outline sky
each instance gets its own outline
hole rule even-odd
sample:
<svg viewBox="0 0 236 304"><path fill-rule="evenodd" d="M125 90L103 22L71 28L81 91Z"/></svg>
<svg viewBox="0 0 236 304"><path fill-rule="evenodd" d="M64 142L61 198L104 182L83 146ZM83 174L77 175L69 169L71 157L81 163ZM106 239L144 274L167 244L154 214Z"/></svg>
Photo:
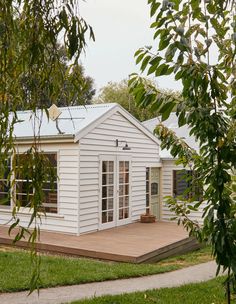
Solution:
<svg viewBox="0 0 236 304"><path fill-rule="evenodd" d="M95 80L95 86L98 94L100 88L104 86L111 81L116 82L126 78L133 72L139 72L139 67L135 64L134 55L135 51L144 46L155 45L152 38L154 33L150 27L151 21L149 13L149 7L146 0L88 0L80 2L80 11L81 15L93 28L95 35L96 42L88 41L86 50L86 54L81 57L81 63L84 65L86 74ZM181 85L177 83L169 76L167 77L158 77L157 82L159 87L164 88L178 90Z"/></svg>

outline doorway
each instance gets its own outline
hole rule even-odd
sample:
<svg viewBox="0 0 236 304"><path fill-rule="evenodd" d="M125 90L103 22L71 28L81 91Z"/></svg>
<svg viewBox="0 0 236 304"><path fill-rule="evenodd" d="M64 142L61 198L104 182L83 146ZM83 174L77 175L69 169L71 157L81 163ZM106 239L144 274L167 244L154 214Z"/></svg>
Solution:
<svg viewBox="0 0 236 304"><path fill-rule="evenodd" d="M158 167L147 167L146 170L146 208L149 209L150 214L156 216L156 219L160 219L160 168Z"/></svg>
<svg viewBox="0 0 236 304"><path fill-rule="evenodd" d="M131 163L129 158L121 156L102 156L100 159L100 169L101 181L99 186L100 190L100 229L105 229L129 223L130 221L130 177Z"/></svg>

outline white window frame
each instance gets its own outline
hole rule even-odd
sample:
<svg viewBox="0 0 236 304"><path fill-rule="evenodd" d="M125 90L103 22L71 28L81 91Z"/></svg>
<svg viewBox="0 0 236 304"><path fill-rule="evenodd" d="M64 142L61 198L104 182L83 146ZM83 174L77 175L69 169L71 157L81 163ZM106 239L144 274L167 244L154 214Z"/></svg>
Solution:
<svg viewBox="0 0 236 304"><path fill-rule="evenodd" d="M42 151L43 154L56 154L57 158L57 212L46 212L46 214L51 216L52 215L57 216L55 215L60 215L59 202L59 184L60 186L58 173L59 171L59 151ZM0 205L0 211L9 211L11 212L14 205L14 201L16 194L16 188L15 190L16 185L15 184L14 189L10 188L11 194L10 204L9 208L2 208ZM28 213L30 213L30 208L28 207L20 207L19 212ZM12 159L14 156L14 155L10 158L11 167L12 169ZM18 154L24 154L24 152L18 152L14 154L20 155ZM11 180L12 181L14 177L12 175ZM14 195L14 200L13 198Z"/></svg>
<svg viewBox="0 0 236 304"><path fill-rule="evenodd" d="M10 183L9 190L11 193L10 199L9 202L10 204L5 206L1 205L0 206L0 210L5 211L13 210L12 209L12 194L11 187L12 175L9 182ZM10 170L11 172L12 165L12 161L11 157L7 158L10 160ZM6 179L1 179L1 181L3 181Z"/></svg>

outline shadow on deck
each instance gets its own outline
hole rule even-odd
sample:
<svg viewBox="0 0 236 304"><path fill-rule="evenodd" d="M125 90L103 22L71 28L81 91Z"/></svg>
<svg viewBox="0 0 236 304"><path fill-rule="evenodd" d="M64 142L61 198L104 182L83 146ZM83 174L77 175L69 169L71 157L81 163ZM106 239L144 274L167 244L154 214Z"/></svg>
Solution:
<svg viewBox="0 0 236 304"><path fill-rule="evenodd" d="M157 222L148 224L140 223L135 223L123 226L79 236L51 232L41 231L40 241L37 245L39 251L49 252L107 260L125 262L138 263L158 261L165 258L190 251L201 247L194 238L190 238L187 233L183 228L174 223L168 222ZM12 240L8 235L8 227L4 226L0 226L0 244L12 245ZM25 248L28 246L27 241L19 241L16 246Z"/></svg>

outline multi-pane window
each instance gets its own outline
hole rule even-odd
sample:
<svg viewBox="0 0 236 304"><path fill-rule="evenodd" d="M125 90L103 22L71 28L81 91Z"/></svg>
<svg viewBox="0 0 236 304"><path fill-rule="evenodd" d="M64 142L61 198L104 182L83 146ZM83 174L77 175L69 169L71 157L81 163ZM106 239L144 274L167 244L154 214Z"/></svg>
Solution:
<svg viewBox="0 0 236 304"><path fill-rule="evenodd" d="M1 177L0 182L0 208L9 209L11 204L10 193L10 172L11 168L10 159L11 158L7 159L5 164L4 167L4 173Z"/></svg>
<svg viewBox="0 0 236 304"><path fill-rule="evenodd" d="M30 204L33 193L32 177L32 173L30 169L24 170L24 166L30 161L29 159L29 155L27 154L18 154L15 156L16 164L15 187L15 191L16 199L17 203L19 200L21 208L22 207L30 207Z"/></svg>
<svg viewBox="0 0 236 304"><path fill-rule="evenodd" d="M17 173L15 177L16 181L15 193L16 195L16 200L19 201L22 207L30 207L31 203L31 200L35 190L33 186L32 179L32 174L31 170L21 170L26 163L29 162L29 155L25 154L18 154L16 157L16 171ZM44 153L44 155L47 159L51 169L55 171L53 175L55 180L45 180L44 184L42 189L44 193L44 200L42 203L42 211L52 213L57 213L57 153Z"/></svg>
<svg viewBox="0 0 236 304"><path fill-rule="evenodd" d="M202 195L202 188L197 184L195 179L194 172L191 170L173 170L173 196L175 197L182 196L188 198L193 198L196 200L200 200L200 199Z"/></svg>
<svg viewBox="0 0 236 304"><path fill-rule="evenodd" d="M119 161L119 220L125 219L129 217L129 161Z"/></svg>
<svg viewBox="0 0 236 304"><path fill-rule="evenodd" d="M114 161L103 161L102 164L102 223L106 223L111 222L114 220Z"/></svg>
<svg viewBox="0 0 236 304"><path fill-rule="evenodd" d="M146 213L149 213L150 209L150 169L148 166L146 169Z"/></svg>
<svg viewBox="0 0 236 304"><path fill-rule="evenodd" d="M43 187L44 196L43 207L43 211L46 212L53 213L57 213L57 154L55 153L47 153L43 155L46 156L50 164L50 167L54 169L54 175L53 173L54 179L55 180L51 181L49 180L44 182Z"/></svg>

